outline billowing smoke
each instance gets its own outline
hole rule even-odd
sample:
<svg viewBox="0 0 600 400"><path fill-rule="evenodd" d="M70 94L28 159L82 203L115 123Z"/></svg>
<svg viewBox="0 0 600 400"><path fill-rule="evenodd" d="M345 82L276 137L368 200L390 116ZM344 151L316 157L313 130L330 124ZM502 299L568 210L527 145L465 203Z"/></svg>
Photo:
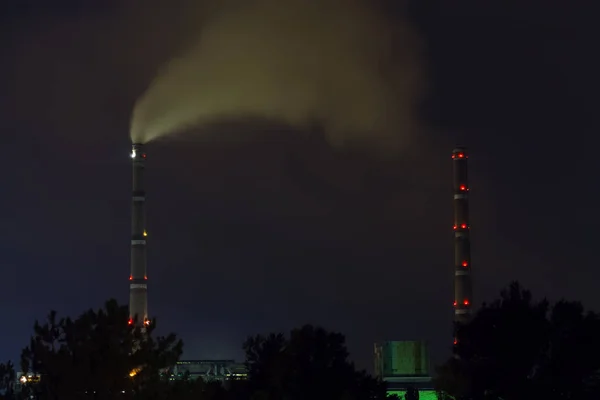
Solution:
<svg viewBox="0 0 600 400"><path fill-rule="evenodd" d="M418 42L408 23L397 15L391 17L377 0L246 0L224 7L202 26L199 38L184 55L169 62L138 101L133 114L131 133L133 142L145 142L199 125L234 118L263 118L286 123L301 129L318 123L323 126L331 143L337 145L364 143L402 146L416 129L415 110L421 89L421 67L418 61Z"/></svg>

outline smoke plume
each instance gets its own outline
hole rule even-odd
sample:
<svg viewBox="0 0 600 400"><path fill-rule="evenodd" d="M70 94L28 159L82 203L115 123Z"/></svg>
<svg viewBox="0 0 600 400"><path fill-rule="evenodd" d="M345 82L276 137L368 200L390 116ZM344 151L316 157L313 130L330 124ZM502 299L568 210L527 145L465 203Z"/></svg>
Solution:
<svg viewBox="0 0 600 400"><path fill-rule="evenodd" d="M199 38L181 57L171 60L154 80L135 106L130 133L134 142L145 142L199 125L234 118L262 118L283 122L301 129L320 123L325 128L329 141L335 145L363 143L401 146L416 129L415 107L421 90L421 82L417 40L408 23L395 14L392 18L376 0L245 0L233 7L230 3L202 26Z"/></svg>

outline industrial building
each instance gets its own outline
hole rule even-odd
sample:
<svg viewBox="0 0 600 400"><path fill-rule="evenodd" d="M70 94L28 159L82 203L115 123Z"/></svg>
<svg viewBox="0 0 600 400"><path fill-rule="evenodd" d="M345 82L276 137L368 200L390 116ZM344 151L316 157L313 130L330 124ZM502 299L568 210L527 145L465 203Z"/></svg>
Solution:
<svg viewBox="0 0 600 400"><path fill-rule="evenodd" d="M407 389L412 387L419 390L419 396L420 400L437 400L437 396L433 386L432 379L430 373L430 362L428 346L425 341L385 341L374 344L374 376L384 381L388 387L388 394L392 395L396 393L402 400Z"/></svg>
<svg viewBox="0 0 600 400"><path fill-rule="evenodd" d="M172 371L171 379L181 379L185 377L192 379L202 379L206 381L219 381L223 383L235 380L245 380L248 374L246 366L242 363L235 362L234 360L183 360L177 362Z"/></svg>

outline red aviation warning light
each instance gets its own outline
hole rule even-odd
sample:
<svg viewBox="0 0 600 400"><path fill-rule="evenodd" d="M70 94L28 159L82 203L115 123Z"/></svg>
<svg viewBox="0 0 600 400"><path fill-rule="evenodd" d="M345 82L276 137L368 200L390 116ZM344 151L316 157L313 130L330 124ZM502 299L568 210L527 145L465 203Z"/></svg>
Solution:
<svg viewBox="0 0 600 400"><path fill-rule="evenodd" d="M462 152L459 152L455 154L452 154L452 159L466 159L469 157Z"/></svg>
<svg viewBox="0 0 600 400"><path fill-rule="evenodd" d="M463 302L464 305L468 306L470 304L468 299L465 299Z"/></svg>
<svg viewBox="0 0 600 400"><path fill-rule="evenodd" d="M133 276L131 274L129 277L129 280L133 280Z"/></svg>
<svg viewBox="0 0 600 400"><path fill-rule="evenodd" d="M467 267L468 266L468 262L467 261L463 261L462 264L463 267Z"/></svg>
<svg viewBox="0 0 600 400"><path fill-rule="evenodd" d="M459 190L462 191L466 191L467 189L465 185L460 185Z"/></svg>
<svg viewBox="0 0 600 400"><path fill-rule="evenodd" d="M465 223L461 224L461 228L464 229L468 228L467 227L467 224L463 224Z"/></svg>
<svg viewBox="0 0 600 400"><path fill-rule="evenodd" d="M133 320L131 317L128 321L128 325L132 325L133 324Z"/></svg>
<svg viewBox="0 0 600 400"><path fill-rule="evenodd" d="M457 306L457 302L455 300L453 304L455 306Z"/></svg>

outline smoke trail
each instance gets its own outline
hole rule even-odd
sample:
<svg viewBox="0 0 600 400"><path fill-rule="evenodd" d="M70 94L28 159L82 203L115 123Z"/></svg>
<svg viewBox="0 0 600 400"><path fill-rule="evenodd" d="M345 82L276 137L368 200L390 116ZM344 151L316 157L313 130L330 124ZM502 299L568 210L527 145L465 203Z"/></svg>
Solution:
<svg viewBox="0 0 600 400"><path fill-rule="evenodd" d="M406 21L390 20L374 0L245 0L236 7L224 9L204 25L199 39L182 57L172 60L157 77L137 103L132 118L131 135L134 142L145 142L201 124L235 117L256 117L278 120L302 129L316 123L322 123L332 144L373 143L389 145L403 145L417 125L414 111L420 90L420 72L415 35Z"/></svg>

